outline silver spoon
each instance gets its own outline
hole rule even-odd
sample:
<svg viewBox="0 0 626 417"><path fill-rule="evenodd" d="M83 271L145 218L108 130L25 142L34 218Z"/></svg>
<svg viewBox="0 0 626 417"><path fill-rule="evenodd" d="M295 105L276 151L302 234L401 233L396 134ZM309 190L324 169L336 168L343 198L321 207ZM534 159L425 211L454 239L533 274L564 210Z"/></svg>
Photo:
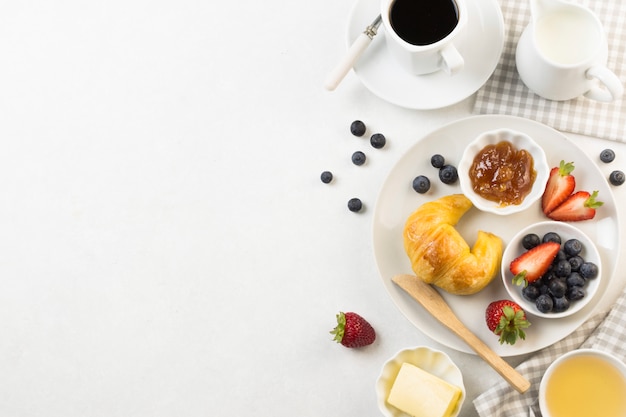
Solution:
<svg viewBox="0 0 626 417"><path fill-rule="evenodd" d="M356 61L369 45L376 34L381 23L381 15L378 15L374 21L368 26L363 33L359 35L349 48L347 53L337 66L330 73L325 82L325 88L330 91L334 90L353 66Z"/></svg>

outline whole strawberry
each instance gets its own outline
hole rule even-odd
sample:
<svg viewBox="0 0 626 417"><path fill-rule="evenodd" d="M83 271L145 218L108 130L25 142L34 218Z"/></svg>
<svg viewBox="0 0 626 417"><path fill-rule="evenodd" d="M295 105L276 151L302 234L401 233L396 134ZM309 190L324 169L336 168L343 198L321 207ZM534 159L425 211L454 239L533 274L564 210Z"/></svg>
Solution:
<svg viewBox="0 0 626 417"><path fill-rule="evenodd" d="M350 312L341 312L336 315L337 321L337 325L330 333L334 335L334 340L346 347L351 348L356 348L366 346L371 344L375 341L376 337L374 329L366 320L356 313Z"/></svg>
<svg viewBox="0 0 626 417"><path fill-rule="evenodd" d="M525 340L525 333L523 329L527 328L531 325L527 320L524 310L516 303L510 300L498 300L489 304L486 310L485 315L486 323L489 329L495 334L501 337L499 339L500 344L506 343L512 345L519 339Z"/></svg>

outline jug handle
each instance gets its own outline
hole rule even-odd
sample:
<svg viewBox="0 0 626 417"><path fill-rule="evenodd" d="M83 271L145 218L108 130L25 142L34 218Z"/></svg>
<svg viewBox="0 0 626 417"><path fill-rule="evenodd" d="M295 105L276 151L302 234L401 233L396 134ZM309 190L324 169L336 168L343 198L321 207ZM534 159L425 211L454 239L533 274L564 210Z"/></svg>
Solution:
<svg viewBox="0 0 626 417"><path fill-rule="evenodd" d="M604 66L593 66L586 71L586 77L589 79L596 78L605 88L597 86L593 86L589 91L584 94L584 96L590 99L602 102L609 102L620 99L624 93L624 89L622 84L618 77L614 73Z"/></svg>

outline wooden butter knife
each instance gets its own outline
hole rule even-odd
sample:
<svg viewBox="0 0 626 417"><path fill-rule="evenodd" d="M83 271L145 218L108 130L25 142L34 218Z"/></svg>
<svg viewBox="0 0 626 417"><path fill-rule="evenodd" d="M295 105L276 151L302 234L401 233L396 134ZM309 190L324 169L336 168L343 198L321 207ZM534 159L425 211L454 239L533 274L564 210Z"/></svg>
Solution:
<svg viewBox="0 0 626 417"><path fill-rule="evenodd" d="M405 291L413 298L417 301L436 319L466 342L472 349L520 393L526 392L530 386L530 382L484 343L461 322L438 292L430 285L425 283L413 275L402 274L393 277L392 281Z"/></svg>

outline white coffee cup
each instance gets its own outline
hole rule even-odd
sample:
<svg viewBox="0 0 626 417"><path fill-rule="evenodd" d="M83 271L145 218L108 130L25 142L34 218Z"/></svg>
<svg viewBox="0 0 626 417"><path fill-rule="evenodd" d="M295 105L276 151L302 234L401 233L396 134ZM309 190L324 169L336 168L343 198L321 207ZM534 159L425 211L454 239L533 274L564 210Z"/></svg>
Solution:
<svg viewBox="0 0 626 417"><path fill-rule="evenodd" d="M606 67L608 48L602 25L597 16L586 7L570 4L549 9L538 16L533 16L533 20L524 30L518 42L516 53L516 63L518 72L525 85L536 94L551 100L562 101L584 96L595 101L608 102L619 99L623 94L623 86L617 75Z"/></svg>
<svg viewBox="0 0 626 417"><path fill-rule="evenodd" d="M623 417L626 413L626 365L618 358L610 354L597 349L578 349L569 352L559 357L549 366L541 380L539 388L539 405L543 417L587 417L591 416L614 417Z"/></svg>
<svg viewBox="0 0 626 417"><path fill-rule="evenodd" d="M467 23L467 13L466 0L381 0L381 7L382 24L385 31L386 45L401 67L415 75L422 75L436 72L441 70L448 74L453 75L462 69L464 65L464 59L453 43L463 32ZM425 24L421 20L424 16L428 16ZM406 10L407 7L416 7L416 10ZM433 10L435 6L444 10Z"/></svg>

